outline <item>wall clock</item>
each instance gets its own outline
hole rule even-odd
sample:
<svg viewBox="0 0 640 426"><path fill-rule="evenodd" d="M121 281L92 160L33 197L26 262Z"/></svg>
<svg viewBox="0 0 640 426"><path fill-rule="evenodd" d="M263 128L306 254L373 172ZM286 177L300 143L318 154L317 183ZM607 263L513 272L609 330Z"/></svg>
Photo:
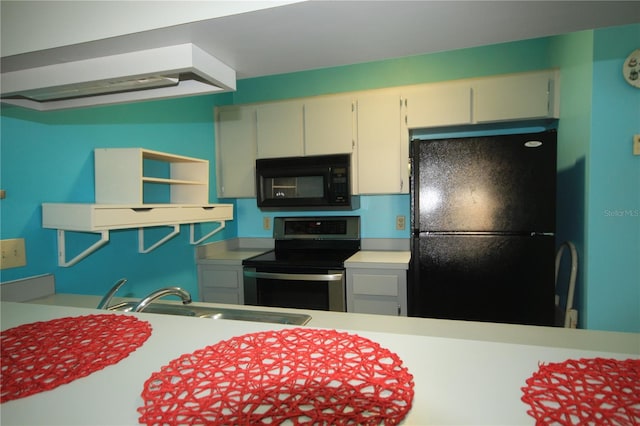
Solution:
<svg viewBox="0 0 640 426"><path fill-rule="evenodd" d="M627 57L623 65L622 71L625 79L628 83L637 88L640 88L640 49L636 49Z"/></svg>

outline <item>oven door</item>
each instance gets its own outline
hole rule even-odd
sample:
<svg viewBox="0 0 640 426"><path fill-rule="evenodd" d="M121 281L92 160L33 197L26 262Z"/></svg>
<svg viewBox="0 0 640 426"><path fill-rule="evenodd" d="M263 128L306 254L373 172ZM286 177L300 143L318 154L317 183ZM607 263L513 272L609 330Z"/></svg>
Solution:
<svg viewBox="0 0 640 426"><path fill-rule="evenodd" d="M344 270L315 270L309 273L275 268L262 268L244 267L244 300L246 305L266 306L346 312L345 279Z"/></svg>

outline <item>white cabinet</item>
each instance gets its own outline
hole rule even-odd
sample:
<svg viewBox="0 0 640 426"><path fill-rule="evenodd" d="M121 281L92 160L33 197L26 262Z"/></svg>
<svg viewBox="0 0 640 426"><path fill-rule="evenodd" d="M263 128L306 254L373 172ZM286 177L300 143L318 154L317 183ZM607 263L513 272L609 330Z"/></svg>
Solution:
<svg viewBox="0 0 640 426"><path fill-rule="evenodd" d="M220 108L216 117L218 152L218 190L221 197L255 197L254 164L256 158L265 158L346 153L352 153L353 189L355 194L400 194L409 192L408 146L409 129L463 126L484 123L559 117L559 76L557 70L538 71L392 88L304 98L251 105Z"/></svg>
<svg viewBox="0 0 640 426"><path fill-rule="evenodd" d="M200 299L203 302L220 303L237 304L244 305L243 274L243 270L242 265L226 265L198 264L198 276Z"/></svg>
<svg viewBox="0 0 640 426"><path fill-rule="evenodd" d="M531 72L478 79L473 82L474 100L473 114L475 122L480 123L527 119L550 118L559 118L558 96L557 91L559 86L557 70L546 70L544 71Z"/></svg>
<svg viewBox="0 0 640 426"><path fill-rule="evenodd" d="M407 316L407 288L406 269L347 268L347 312L403 316Z"/></svg>
<svg viewBox="0 0 640 426"><path fill-rule="evenodd" d="M218 196L222 198L248 198L255 197L255 176L256 144L256 107L252 105L242 105L238 106L227 106L218 108L215 115L216 121L216 164Z"/></svg>
<svg viewBox="0 0 640 426"><path fill-rule="evenodd" d="M95 163L95 199L97 204L132 204L155 203L195 204L208 204L209 174L209 162L205 160L164 153L140 148L116 148L114 149L96 149L94 153Z"/></svg>
<svg viewBox="0 0 640 426"><path fill-rule="evenodd" d="M401 117L401 100L398 90L381 90L377 91L364 92L357 97L357 140L358 194L383 194L408 193L408 132Z"/></svg>
<svg viewBox="0 0 640 426"><path fill-rule="evenodd" d="M303 100L294 100L292 101L284 101L256 105L257 127L257 158L266 158L300 156L304 155L303 130Z"/></svg>
<svg viewBox="0 0 640 426"><path fill-rule="evenodd" d="M354 136L355 106L352 96L335 95L311 98L304 101L304 127L305 155L318 155L342 153L352 153L354 146L355 134Z"/></svg>
<svg viewBox="0 0 640 426"><path fill-rule="evenodd" d="M406 113L406 124L409 129L450 126L507 121L524 120L559 117L558 92L559 88L558 73L555 69L464 80L405 87L402 93L405 99Z"/></svg>
<svg viewBox="0 0 640 426"><path fill-rule="evenodd" d="M467 81L457 81L455 82L439 83L408 87L402 91L406 109L406 124L409 129L472 124L471 104L471 83Z"/></svg>

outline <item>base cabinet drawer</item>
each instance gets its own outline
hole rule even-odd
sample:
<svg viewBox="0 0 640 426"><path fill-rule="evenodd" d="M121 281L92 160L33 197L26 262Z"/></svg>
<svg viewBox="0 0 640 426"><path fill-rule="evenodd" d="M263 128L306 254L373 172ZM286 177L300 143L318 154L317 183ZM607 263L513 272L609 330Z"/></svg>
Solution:
<svg viewBox="0 0 640 426"><path fill-rule="evenodd" d="M407 286L406 269L395 270L356 268L346 268L347 278L346 289L347 307L348 312L401 316L407 316Z"/></svg>
<svg viewBox="0 0 640 426"><path fill-rule="evenodd" d="M198 280L200 299L203 302L237 304L244 304L243 270L241 265L210 265L198 264Z"/></svg>

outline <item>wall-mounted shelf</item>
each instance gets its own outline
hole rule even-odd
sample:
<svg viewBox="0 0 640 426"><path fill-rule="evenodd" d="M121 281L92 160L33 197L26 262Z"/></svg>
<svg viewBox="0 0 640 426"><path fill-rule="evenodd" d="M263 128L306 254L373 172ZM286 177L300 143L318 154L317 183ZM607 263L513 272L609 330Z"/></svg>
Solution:
<svg viewBox="0 0 640 426"><path fill-rule="evenodd" d="M95 204L83 203L43 203L43 228L58 229L58 262L60 266L72 266L109 242L109 230L138 228L139 253L148 253L179 234L181 224L190 224L190 244L198 244L225 228L225 220L233 220L233 204L208 204L209 182L209 161L139 148L95 149ZM82 252L68 261L66 256L65 232L75 232L99 234L99 239ZM168 233L149 245L145 245L144 236L145 227L171 227ZM218 227L196 239L195 234L195 223L219 222Z"/></svg>
<svg viewBox="0 0 640 426"><path fill-rule="evenodd" d="M208 204L204 206L171 204L141 205L129 206L125 205L89 204L72 203L66 204L46 203L42 205L43 211L43 228L58 229L58 262L60 266L72 266L106 244L109 240L109 230L139 228L139 253L148 253L179 233L179 225L184 224L189 224L191 228L190 235L190 244L198 244L225 228L225 220L233 220L233 204ZM80 254L70 260L66 260L65 235L66 231L100 234L100 239ZM166 226L173 227L173 231L149 247L145 247L144 240L144 228ZM206 222L220 222L219 226L196 241L194 235L194 224Z"/></svg>

